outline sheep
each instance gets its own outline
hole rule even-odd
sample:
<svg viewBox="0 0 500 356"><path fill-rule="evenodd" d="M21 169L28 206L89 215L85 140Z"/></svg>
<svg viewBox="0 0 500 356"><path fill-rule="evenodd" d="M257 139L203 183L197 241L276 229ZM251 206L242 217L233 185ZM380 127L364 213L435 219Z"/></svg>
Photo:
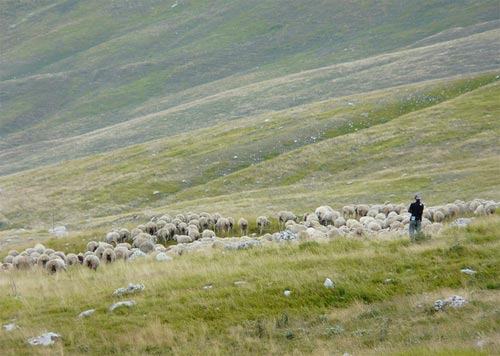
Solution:
<svg viewBox="0 0 500 356"><path fill-rule="evenodd" d="M484 211L485 215L493 215L495 212L497 208L497 204L494 202L487 202L484 207Z"/></svg>
<svg viewBox="0 0 500 356"><path fill-rule="evenodd" d="M206 229L204 230L203 230L202 234L202 238L215 238L216 236L215 232L211 230L207 229Z"/></svg>
<svg viewBox="0 0 500 356"><path fill-rule="evenodd" d="M260 235L271 226L271 223L269 219L265 216L258 216L256 220L256 224L259 230Z"/></svg>
<svg viewBox="0 0 500 356"><path fill-rule="evenodd" d="M87 243L86 250L87 251L94 252L97 248L99 246L98 242L94 241L90 241Z"/></svg>
<svg viewBox="0 0 500 356"><path fill-rule="evenodd" d="M52 273L57 273L59 272L66 271L66 264L62 259L58 258L54 258L46 263L45 268L47 272Z"/></svg>
<svg viewBox="0 0 500 356"><path fill-rule="evenodd" d="M195 241L199 239L200 237L200 233L198 227L195 225L190 225L192 224L188 225L188 231L187 235L190 236L193 241Z"/></svg>
<svg viewBox="0 0 500 356"><path fill-rule="evenodd" d="M216 222L215 225L215 230L223 234L229 232L230 228L230 221L227 219L223 217L219 217Z"/></svg>
<svg viewBox="0 0 500 356"><path fill-rule="evenodd" d="M45 249L44 245L43 245L39 243L35 245L34 250L40 254L41 255L45 253Z"/></svg>
<svg viewBox="0 0 500 356"><path fill-rule="evenodd" d="M192 241L191 237L187 235L175 235L174 238L175 241L180 244L183 243L191 243Z"/></svg>
<svg viewBox="0 0 500 356"><path fill-rule="evenodd" d="M356 211L355 207L350 205L345 205L347 206L343 206L342 210L344 219L354 218L356 215Z"/></svg>
<svg viewBox="0 0 500 356"><path fill-rule="evenodd" d="M20 254L14 257L12 265L17 269L24 270L30 269L34 264L34 261L32 257L28 255L24 255Z"/></svg>
<svg viewBox="0 0 500 356"><path fill-rule="evenodd" d="M125 228L122 228L118 230L119 236L118 242L126 242L130 240L131 236L131 234L129 230Z"/></svg>
<svg viewBox="0 0 500 356"><path fill-rule="evenodd" d="M69 266L73 266L79 264L78 256L76 254L72 253L68 253L66 256L67 264Z"/></svg>
<svg viewBox="0 0 500 356"><path fill-rule="evenodd" d="M356 215L359 218L367 215L370 209L368 205L360 204L362 205L358 205L355 207Z"/></svg>
<svg viewBox="0 0 500 356"><path fill-rule="evenodd" d="M100 258L93 254L90 254L86 256L82 264L92 270L97 271L97 270L100 265Z"/></svg>
<svg viewBox="0 0 500 356"><path fill-rule="evenodd" d="M334 210L329 206L321 206L314 210L319 222L320 221L323 225L327 225L322 223L325 220L325 216L330 212Z"/></svg>
<svg viewBox="0 0 500 356"><path fill-rule="evenodd" d="M40 255L38 259L37 260L37 266L41 267L45 267L45 266L49 260L50 262L50 256L44 253L45 254Z"/></svg>
<svg viewBox="0 0 500 356"><path fill-rule="evenodd" d="M180 222L177 227L177 230L178 234L185 235L189 234L188 233L188 227L187 223L183 222Z"/></svg>
<svg viewBox="0 0 500 356"><path fill-rule="evenodd" d="M145 232L151 235L154 235L158 229L157 224L151 221L147 223L146 222L145 228Z"/></svg>
<svg viewBox="0 0 500 356"><path fill-rule="evenodd" d="M111 263L115 261L116 259L116 255L113 249L109 248L106 248L103 252L102 256L101 258L103 262L107 263Z"/></svg>
<svg viewBox="0 0 500 356"><path fill-rule="evenodd" d="M67 263L67 258L65 253L61 251L55 251L54 253L50 255L51 259L58 257L66 263Z"/></svg>
<svg viewBox="0 0 500 356"><path fill-rule="evenodd" d="M14 256L10 255L8 255L4 257L3 262L4 263L8 263L12 264L14 259Z"/></svg>
<svg viewBox="0 0 500 356"><path fill-rule="evenodd" d="M442 210L439 210L435 211L432 217L434 222L441 222L445 220L445 215Z"/></svg>
<svg viewBox="0 0 500 356"><path fill-rule="evenodd" d="M231 233L233 231L234 225L234 219L231 217L227 217L227 219L229 223L229 232Z"/></svg>
<svg viewBox="0 0 500 356"><path fill-rule="evenodd" d="M153 251L155 248L155 244L150 240L146 240L142 242L141 242L139 246L138 245L139 250L145 253L149 253Z"/></svg>
<svg viewBox="0 0 500 356"><path fill-rule="evenodd" d="M120 234L116 231L111 231L106 234L104 241L107 243L116 245L120 239Z"/></svg>
<svg viewBox="0 0 500 356"><path fill-rule="evenodd" d="M297 222L298 220L298 218L293 212L289 211L280 211L278 215L278 219L280 231L284 227L287 221L292 221Z"/></svg>
<svg viewBox="0 0 500 356"><path fill-rule="evenodd" d="M237 224L240 231L240 235L246 235L248 232L248 221L244 218L243 217L238 220Z"/></svg>
<svg viewBox="0 0 500 356"><path fill-rule="evenodd" d="M128 260L130 250L123 246L116 246L114 250L116 260L120 259L124 260Z"/></svg>
<svg viewBox="0 0 500 356"><path fill-rule="evenodd" d="M199 223L200 229L203 230L209 229L211 227L211 223L210 219L204 216L200 216Z"/></svg>

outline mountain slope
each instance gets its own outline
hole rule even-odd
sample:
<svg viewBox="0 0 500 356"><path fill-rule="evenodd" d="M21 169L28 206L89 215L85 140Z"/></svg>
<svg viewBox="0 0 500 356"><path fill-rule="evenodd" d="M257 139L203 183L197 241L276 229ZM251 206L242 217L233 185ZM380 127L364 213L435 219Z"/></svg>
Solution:
<svg viewBox="0 0 500 356"><path fill-rule="evenodd" d="M160 131L175 134L195 128L271 110L277 110L338 96L431 79L490 70L498 68L498 5L496 1L428 1L424 4L410 1L385 2L271 1L183 1L168 3L153 0L136 2L67 1L7 2L0 3L2 52L0 139L1 175L130 145L161 137ZM392 51L395 57L375 57ZM393 73L384 82L385 73Z"/></svg>
<svg viewBox="0 0 500 356"><path fill-rule="evenodd" d="M416 190L421 191L429 203L481 197L499 200L497 179L500 153L498 120L495 115L500 109L498 102L499 84L496 73L471 78L431 82L341 98L273 113L232 121L230 125L224 124L57 165L0 178L2 190L2 211L13 222L42 225L54 218L67 223L80 224L85 220L98 218L109 219L109 215L133 213L145 209L164 211L208 210L252 215L271 214L286 208L302 212L323 204L338 205L357 201L378 203L385 200L404 201Z"/></svg>

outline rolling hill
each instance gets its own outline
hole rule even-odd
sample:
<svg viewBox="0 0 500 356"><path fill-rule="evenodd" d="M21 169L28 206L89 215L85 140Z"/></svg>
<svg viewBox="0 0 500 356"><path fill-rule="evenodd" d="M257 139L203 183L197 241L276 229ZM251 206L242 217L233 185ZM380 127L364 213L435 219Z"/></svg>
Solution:
<svg viewBox="0 0 500 356"><path fill-rule="evenodd" d="M171 3L152 1L4 1L0 6L2 19L0 149L0 211L13 226L40 227L52 220L73 224L149 209L187 209L234 210L247 214L270 213L287 205L303 212L321 203L327 193L335 204L364 200L405 199L416 188L429 192L428 200L440 201L474 197L499 198L494 176L498 153L498 105L494 99L498 92L500 22L497 1L386 1L382 2L224 1L180 1ZM437 164L433 161L452 144L458 147ZM472 136L453 131L451 122L465 126ZM457 187L455 194L446 188L447 183ZM424 146L426 155L416 154ZM478 166L478 156L486 163Z"/></svg>

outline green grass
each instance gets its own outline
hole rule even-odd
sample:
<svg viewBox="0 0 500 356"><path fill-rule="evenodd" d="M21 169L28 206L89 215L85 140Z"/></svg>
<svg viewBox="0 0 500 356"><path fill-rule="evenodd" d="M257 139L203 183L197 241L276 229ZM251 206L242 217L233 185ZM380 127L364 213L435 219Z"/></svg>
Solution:
<svg viewBox="0 0 500 356"><path fill-rule="evenodd" d="M3 2L0 9L6 28L2 33L2 114L0 121L3 154L0 172L6 174L112 150L252 115L388 87L497 69L496 43L498 38L494 0L465 7L452 1L405 2L397 6L371 4L361 1L345 6L324 3L309 6L299 1L258 2L249 4L245 1L211 2L195 1L172 8L170 4L146 0L139 3L89 1L84 4L64 1L19 3L14 1ZM455 35L433 36L447 30ZM422 40L427 47L414 46ZM337 134L342 131L331 131L331 137Z"/></svg>
<svg viewBox="0 0 500 356"><path fill-rule="evenodd" d="M58 223L69 223L77 228L87 225L88 216L94 219L120 214L129 214L152 208L158 212L221 211L228 215L248 216L252 220L260 214L275 216L279 210L293 210L301 214L326 203L340 209L342 205L353 203L379 203L390 200L396 202L407 201L414 190L424 192L428 204L437 204L443 201L470 200L476 197L499 200L497 178L498 155L495 149L499 132L493 116L498 109L498 83L494 74L432 82L325 101L319 103L233 121L231 125L224 124L139 145L36 170L0 178L2 190L2 213L13 227L46 228L53 216Z"/></svg>
<svg viewBox="0 0 500 356"><path fill-rule="evenodd" d="M500 349L496 336L500 328L497 309L498 293L490 288L499 280L496 264L500 250L499 221L497 216L479 219L466 229L448 228L440 235L418 244L410 244L407 238L341 238L322 243L312 241L227 252L217 250L180 256L163 264L152 259L104 266L94 273L78 266L56 276L37 271L15 271L0 274L1 325L14 321L18 329L0 334L4 355L60 353L80 355L101 353L133 355L149 353L185 355L202 354L272 354L323 355L347 352L366 355L423 355L430 350L439 355L488 355L498 353ZM26 340L47 331L59 332L64 338L47 349L28 346ZM464 308L435 311L433 302L455 294L465 297L469 301ZM145 291L130 296L112 297L114 290L129 283L145 283ZM44 245L76 252L92 235L70 236L67 246L55 245L48 241ZM121 300L136 300L136 307L109 312L109 305ZM91 317L77 319L78 313L91 308L97 309ZM331 291L322 285L326 277L333 279L337 287ZM469 276L459 271L466 267L476 270L477 275ZM292 291L290 298L283 295L285 288ZM235 281L246 282L238 286Z"/></svg>

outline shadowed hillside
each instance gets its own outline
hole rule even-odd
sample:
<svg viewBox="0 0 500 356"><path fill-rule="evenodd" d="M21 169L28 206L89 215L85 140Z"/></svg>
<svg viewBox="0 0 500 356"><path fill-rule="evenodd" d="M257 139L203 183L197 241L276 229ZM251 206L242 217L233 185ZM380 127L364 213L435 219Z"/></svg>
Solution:
<svg viewBox="0 0 500 356"><path fill-rule="evenodd" d="M239 1L180 1L171 3L162 1L59 1L5 1L0 6L3 30L1 34L2 51L0 141L0 175L107 151L265 112L270 112L326 99L428 80L497 69L499 65L498 46L499 32L498 9L495 1L431 1L424 4L408 1L367 2Z"/></svg>

